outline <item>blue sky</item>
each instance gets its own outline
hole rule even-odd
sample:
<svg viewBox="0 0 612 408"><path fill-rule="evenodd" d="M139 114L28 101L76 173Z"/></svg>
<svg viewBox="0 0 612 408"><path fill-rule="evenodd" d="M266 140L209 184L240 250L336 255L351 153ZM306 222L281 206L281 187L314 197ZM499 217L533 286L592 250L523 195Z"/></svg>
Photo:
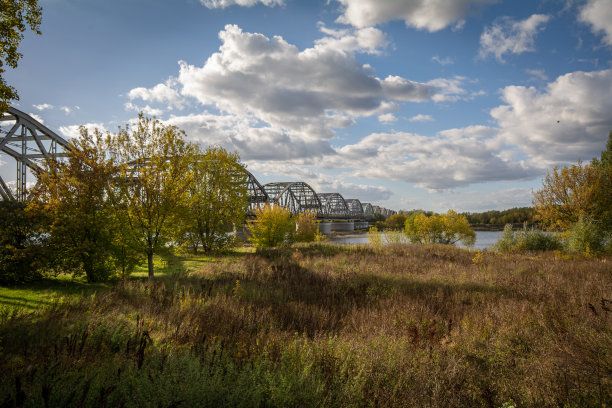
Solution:
<svg viewBox="0 0 612 408"><path fill-rule="evenodd" d="M42 36L27 34L20 47L23 56L17 69L6 72L6 80L18 89L21 99L14 106L41 119L50 128L67 137L75 136L79 125L113 131L134 119L139 110L186 130L188 138L205 146L215 144L237 151L260 182L303 180L320 192L340 192L343 196L395 209L413 209L479 211L530 205L532 190L540 187L543 176L554 166L592 159L604 148L612 121L612 0L499 0L324 0L127 0L41 0L43 11ZM15 162L0 155L0 176L7 180L15 179Z"/></svg>

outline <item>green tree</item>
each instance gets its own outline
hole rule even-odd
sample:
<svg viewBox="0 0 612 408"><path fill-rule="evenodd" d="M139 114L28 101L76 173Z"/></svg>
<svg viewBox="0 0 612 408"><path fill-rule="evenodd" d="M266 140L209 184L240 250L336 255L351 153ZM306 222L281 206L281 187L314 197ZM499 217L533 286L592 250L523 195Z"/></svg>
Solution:
<svg viewBox="0 0 612 408"><path fill-rule="evenodd" d="M186 216L180 223L182 227L180 234L182 240L188 242L197 251L197 243L201 244L204 251L218 250L228 246L232 242L232 237L227 234L236 227L244 223L249 202L249 197L247 193L247 175L237 153L229 153L221 147L209 147L205 152L195 155L195 160L190 167L190 176L189 195L185 212Z"/></svg>
<svg viewBox="0 0 612 408"><path fill-rule="evenodd" d="M113 180L113 187L110 192L110 198L118 221L124 228L124 239L130 242L128 247L135 248L147 257L148 273L150 278L154 278L153 255L163 250L175 234L176 226L180 217L185 215L180 212L187 207L188 191L191 180L189 171L197 150L195 145L185 142L185 133L173 126L164 125L158 120L147 118L140 113L138 119L138 123L131 129L128 125L110 138L111 155L117 160L119 168L117 175Z"/></svg>
<svg viewBox="0 0 612 408"><path fill-rule="evenodd" d="M410 215L407 219L405 225L405 233L413 243L431 243L454 244L460 241L467 245L473 245L475 238L475 233L471 228L466 217L451 210L444 214L435 214L428 216L424 213L418 213Z"/></svg>
<svg viewBox="0 0 612 408"><path fill-rule="evenodd" d="M116 170L112 161L107 159L105 152L105 139L99 131L89 132L81 126L79 138L73 141L67 155L67 160L49 159L38 174L38 183L33 192L34 198L30 205L30 210L47 215L50 220L49 233L54 262L66 270L71 270L76 274L85 273L88 281L101 281L108 278L113 267L109 262L113 237L113 215L107 201L107 187Z"/></svg>
<svg viewBox="0 0 612 408"><path fill-rule="evenodd" d="M291 213L278 205L273 206L267 205L262 209L254 211L256 218L248 222L248 228L250 236L249 241L257 248L269 248L288 244L292 242L296 229L295 222L291 215Z"/></svg>
<svg viewBox="0 0 612 408"><path fill-rule="evenodd" d="M317 233L317 226L316 222L317 214L314 212L306 212L298 215L294 218L296 226L295 231L295 240L298 242L310 242L315 241Z"/></svg>
<svg viewBox="0 0 612 408"><path fill-rule="evenodd" d="M38 5L38 0L0 0L0 114L8 109L10 100L19 100L17 89L7 84L2 75L5 71L5 64L12 68L17 68L18 62L22 55L17 51L19 44L23 38L23 34L28 27L37 34L41 33L39 29L41 21L42 8Z"/></svg>
<svg viewBox="0 0 612 408"><path fill-rule="evenodd" d="M47 219L44 213L30 211L24 203L9 201L0 201L0 250L0 283L20 283L34 280L41 277L41 269L45 264L45 259L48 254L46 242L47 238L46 229Z"/></svg>

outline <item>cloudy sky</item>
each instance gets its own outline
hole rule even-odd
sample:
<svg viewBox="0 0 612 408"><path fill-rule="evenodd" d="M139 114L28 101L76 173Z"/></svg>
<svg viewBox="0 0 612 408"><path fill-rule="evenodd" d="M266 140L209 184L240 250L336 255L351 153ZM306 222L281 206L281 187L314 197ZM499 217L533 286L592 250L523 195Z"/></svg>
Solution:
<svg viewBox="0 0 612 408"><path fill-rule="evenodd" d="M79 124L114 131L142 111L179 127L202 146L219 145L238 153L260 182L303 180L320 192L339 192L346 198L354 198L395 209L480 211L530 205L532 189L538 189L546 172L554 166L592 159L604 148L612 123L612 0L187 0L40 0L43 10L42 36L28 34L21 45L22 57L18 69L6 73L6 80L20 91L21 100L14 106L43 120L45 125L68 138L76 134ZM7 180L15 179L15 163L0 155L0 175Z"/></svg>

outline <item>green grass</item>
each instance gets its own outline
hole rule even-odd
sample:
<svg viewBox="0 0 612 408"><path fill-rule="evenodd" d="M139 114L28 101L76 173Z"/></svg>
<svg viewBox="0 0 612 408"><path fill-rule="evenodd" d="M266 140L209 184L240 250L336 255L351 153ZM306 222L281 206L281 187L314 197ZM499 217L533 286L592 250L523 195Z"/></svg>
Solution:
<svg viewBox="0 0 612 408"><path fill-rule="evenodd" d="M92 287L92 292L77 292L64 302L41 304L38 313L0 314L0 406L141 406L350 407L373 406L389 407L612 406L612 258L568 256L557 253L520 254L476 253L444 245L342 246L318 243L277 250L236 252L212 257L183 255L156 259L156 279L150 280L138 275L127 281ZM50 290L42 285L23 288L32 292Z"/></svg>

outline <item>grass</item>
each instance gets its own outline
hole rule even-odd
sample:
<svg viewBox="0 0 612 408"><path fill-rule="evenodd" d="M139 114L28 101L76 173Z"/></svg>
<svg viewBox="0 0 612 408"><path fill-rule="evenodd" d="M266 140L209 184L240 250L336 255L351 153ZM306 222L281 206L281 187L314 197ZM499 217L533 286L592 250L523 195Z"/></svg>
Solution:
<svg viewBox="0 0 612 408"><path fill-rule="evenodd" d="M36 313L0 314L0 404L7 406L391 406L437 407L448 406L612 406L612 258L559 257L554 252L535 255L478 253L442 245L339 246L319 243L256 253L240 252L214 258L182 256L157 259L158 277L152 281L138 277L56 303L48 303Z"/></svg>

